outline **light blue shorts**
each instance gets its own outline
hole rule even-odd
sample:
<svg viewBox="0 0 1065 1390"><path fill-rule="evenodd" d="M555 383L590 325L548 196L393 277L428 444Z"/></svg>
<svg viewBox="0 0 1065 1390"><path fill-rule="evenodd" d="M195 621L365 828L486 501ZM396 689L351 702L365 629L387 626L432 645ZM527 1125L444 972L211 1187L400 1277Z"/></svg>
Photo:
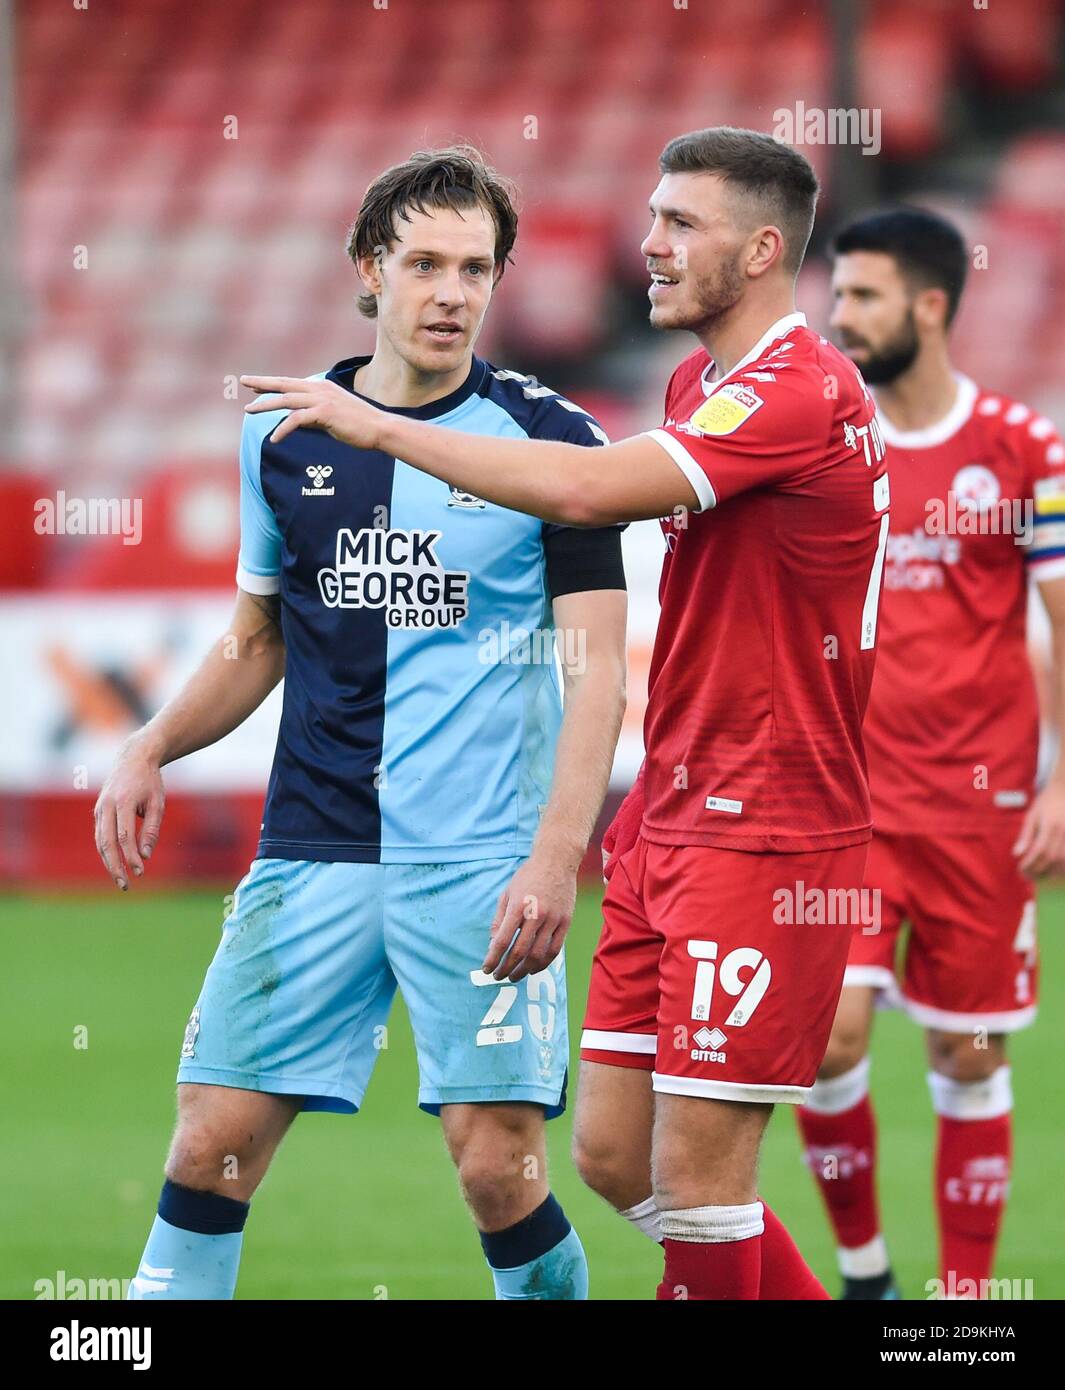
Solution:
<svg viewBox="0 0 1065 1390"><path fill-rule="evenodd" d="M523 859L508 858L455 864L372 864L258 859L241 883L185 1034L177 1080L306 1097L303 1109L351 1113L359 1109L378 1053L387 1041L386 1024L397 983L407 1006L417 1046L420 1106L434 1114L447 1102L526 1101L542 1104L549 1119L564 1110L568 1047L565 975L562 954L548 968L515 984L494 981L480 972L498 897Z"/></svg>

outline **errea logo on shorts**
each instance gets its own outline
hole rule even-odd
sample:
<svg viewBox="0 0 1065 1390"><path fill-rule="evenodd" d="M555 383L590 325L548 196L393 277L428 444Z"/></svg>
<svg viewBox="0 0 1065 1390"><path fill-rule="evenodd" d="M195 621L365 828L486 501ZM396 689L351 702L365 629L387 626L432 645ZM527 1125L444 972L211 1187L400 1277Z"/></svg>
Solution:
<svg viewBox="0 0 1065 1390"><path fill-rule="evenodd" d="M692 1060L725 1063L727 1054L720 1050L728 1037L719 1029L715 1027L711 1031L702 1026L693 1036L692 1041L697 1045L691 1049L690 1055Z"/></svg>

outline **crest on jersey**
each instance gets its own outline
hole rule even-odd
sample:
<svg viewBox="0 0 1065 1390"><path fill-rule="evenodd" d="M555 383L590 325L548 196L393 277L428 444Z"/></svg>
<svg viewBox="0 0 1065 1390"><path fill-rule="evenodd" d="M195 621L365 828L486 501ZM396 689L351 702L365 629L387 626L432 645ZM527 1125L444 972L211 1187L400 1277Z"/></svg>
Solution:
<svg viewBox="0 0 1065 1390"><path fill-rule="evenodd" d="M472 509L482 509L486 507L486 502L470 493L462 491L456 487L451 487L449 499L447 503L448 507L456 507Z"/></svg>
<svg viewBox="0 0 1065 1390"><path fill-rule="evenodd" d="M195 1046L200 1027L200 1010L197 1005L192 1011L185 1030L180 1056L184 1059L190 1059L195 1057Z"/></svg>
<svg viewBox="0 0 1065 1390"><path fill-rule="evenodd" d="M1000 500L1001 494L1001 487L998 479L991 469L978 463L961 468L953 479L950 490L956 497L959 508L981 512L987 510Z"/></svg>
<svg viewBox="0 0 1065 1390"><path fill-rule="evenodd" d="M738 383L726 383L698 408L688 422L689 432L713 436L729 435L741 426L765 401L748 386Z"/></svg>

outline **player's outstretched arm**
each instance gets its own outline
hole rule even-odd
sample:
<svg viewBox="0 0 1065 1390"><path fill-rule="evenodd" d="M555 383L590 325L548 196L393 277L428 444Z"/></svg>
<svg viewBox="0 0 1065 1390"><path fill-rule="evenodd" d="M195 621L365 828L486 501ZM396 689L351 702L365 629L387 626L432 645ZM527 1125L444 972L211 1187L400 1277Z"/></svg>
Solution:
<svg viewBox="0 0 1065 1390"><path fill-rule="evenodd" d="M240 590L229 631L221 637L179 693L125 743L95 805L95 835L98 852L119 890L127 890L130 876L140 877L160 835L165 799L161 769L170 762L216 742L238 727L263 701L284 675L285 657L277 596L256 596ZM144 821L138 838L137 819Z"/></svg>
<svg viewBox="0 0 1065 1390"><path fill-rule="evenodd" d="M596 450L553 440L503 439L459 433L449 428L403 418L368 404L333 382L284 377L241 376L241 383L269 399L254 400L244 408L249 415L282 409L290 412L269 437L275 444L299 427L317 428L354 447L385 452L474 496L551 521L571 526L598 527L616 522L664 517L679 507L697 509L700 504L693 486L661 446L644 434Z"/></svg>

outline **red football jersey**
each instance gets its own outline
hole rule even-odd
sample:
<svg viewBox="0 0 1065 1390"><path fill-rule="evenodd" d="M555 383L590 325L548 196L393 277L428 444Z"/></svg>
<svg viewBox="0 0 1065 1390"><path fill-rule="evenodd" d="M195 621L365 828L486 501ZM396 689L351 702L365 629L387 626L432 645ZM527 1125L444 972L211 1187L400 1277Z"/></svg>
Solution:
<svg viewBox="0 0 1065 1390"><path fill-rule="evenodd" d="M878 605L887 535L888 486L873 402L853 363L807 326L802 313L779 320L735 368L718 381L709 355L701 348L679 365L667 389L665 426L650 433L686 474L700 502L699 512L679 511L662 522L667 547L660 587L661 613L650 669L647 707L644 836L654 843L783 852L847 846L870 838L870 810L861 730L875 657Z"/></svg>
<svg viewBox="0 0 1065 1390"><path fill-rule="evenodd" d="M1065 575L1065 448L1049 420L1035 416L1028 408L959 378L956 403L943 419L928 429L902 433L880 414L891 476L892 504L877 667L865 728L875 827L896 832L979 833L1017 821L1032 797L1038 745L1038 708L1026 643L1027 573L1040 580Z"/></svg>

